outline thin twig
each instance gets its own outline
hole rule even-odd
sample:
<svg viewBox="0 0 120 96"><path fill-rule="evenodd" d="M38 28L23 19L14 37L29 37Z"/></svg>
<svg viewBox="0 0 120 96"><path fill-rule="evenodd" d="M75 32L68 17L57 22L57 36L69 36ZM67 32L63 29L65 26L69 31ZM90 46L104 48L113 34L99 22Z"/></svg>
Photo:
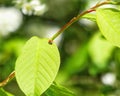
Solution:
<svg viewBox="0 0 120 96"><path fill-rule="evenodd" d="M15 71L13 71L4 81L0 82L0 87L2 87L6 85L9 81L15 77Z"/></svg>
<svg viewBox="0 0 120 96"><path fill-rule="evenodd" d="M52 36L48 42L50 43L48 44L52 44L53 40L63 32L72 24L78 20L79 20L79 18L88 13L95 11L96 9L97 8L103 5L110 4L111 4L110 1L111 0L106 0L106 1L99 3L96 4L96 5L85 11L75 17L74 17L60 29L57 33Z"/></svg>

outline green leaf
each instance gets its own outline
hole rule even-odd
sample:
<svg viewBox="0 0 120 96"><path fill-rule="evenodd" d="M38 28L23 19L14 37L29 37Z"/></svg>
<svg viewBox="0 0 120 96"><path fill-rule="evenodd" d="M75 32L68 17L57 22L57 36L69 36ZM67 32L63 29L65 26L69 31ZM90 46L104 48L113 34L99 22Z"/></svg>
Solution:
<svg viewBox="0 0 120 96"><path fill-rule="evenodd" d="M53 82L55 78L59 68L60 63L60 59L59 52L57 46L53 43L52 45L48 43L48 39L40 39L37 37L33 37L29 40L28 40L24 47L22 52L20 56L18 58L16 62L15 70L16 74L16 78L19 86L24 93L28 96L39 96L45 91L46 91Z"/></svg>
<svg viewBox="0 0 120 96"><path fill-rule="evenodd" d="M82 18L84 18L88 19L92 21L95 21L96 23L96 15L91 13L89 13L82 16Z"/></svg>
<svg viewBox="0 0 120 96"><path fill-rule="evenodd" d="M104 68L108 65L108 61L110 58L112 54L114 47L111 43L104 39L100 33L101 32L97 32L92 38L89 43L89 45L88 50L92 60L95 65L99 68Z"/></svg>
<svg viewBox="0 0 120 96"><path fill-rule="evenodd" d="M49 89L45 92L43 96L75 96L75 94L68 89L62 86L54 84L52 84Z"/></svg>
<svg viewBox="0 0 120 96"><path fill-rule="evenodd" d="M97 12L96 16L97 20L98 27L99 25L100 30L106 39L112 43L114 45L120 47L120 11L112 8L105 8L103 9L97 9L96 14Z"/></svg>
<svg viewBox="0 0 120 96"><path fill-rule="evenodd" d="M0 96L13 96L13 95L5 91L4 89L0 88Z"/></svg>

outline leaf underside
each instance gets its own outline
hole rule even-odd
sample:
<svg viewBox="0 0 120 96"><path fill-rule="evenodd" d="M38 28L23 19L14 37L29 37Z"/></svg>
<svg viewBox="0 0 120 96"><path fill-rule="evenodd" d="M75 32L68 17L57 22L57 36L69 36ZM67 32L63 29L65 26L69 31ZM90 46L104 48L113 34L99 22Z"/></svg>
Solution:
<svg viewBox="0 0 120 96"><path fill-rule="evenodd" d="M56 45L54 44L50 45L49 43L48 45L48 39L40 39L37 37L32 37L25 45L21 54L18 58L16 62L15 70L16 74L16 78L19 86L24 93L28 96L39 96L46 90L47 90L50 85L51 85L55 78L59 68L60 62L60 58L58 49Z"/></svg>

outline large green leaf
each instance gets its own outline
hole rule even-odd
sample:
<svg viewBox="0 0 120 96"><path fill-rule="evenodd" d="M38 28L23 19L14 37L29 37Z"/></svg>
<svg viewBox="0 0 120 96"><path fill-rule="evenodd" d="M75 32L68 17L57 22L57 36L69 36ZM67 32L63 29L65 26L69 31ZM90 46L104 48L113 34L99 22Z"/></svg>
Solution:
<svg viewBox="0 0 120 96"><path fill-rule="evenodd" d="M52 45L48 43L48 39L40 39L37 37L32 37L25 45L21 54L18 58L16 62L15 70L16 74L16 78L19 86L24 93L28 96L39 96L46 90L47 90L50 85L51 85L55 78L59 68L60 62L60 58L58 49L56 45L54 44L52 44Z"/></svg>
<svg viewBox="0 0 120 96"><path fill-rule="evenodd" d="M96 15L97 19L97 23L102 33L105 37L106 39L110 41L113 45L120 47L120 11L112 8L105 8L103 9L97 9L96 13L98 13Z"/></svg>

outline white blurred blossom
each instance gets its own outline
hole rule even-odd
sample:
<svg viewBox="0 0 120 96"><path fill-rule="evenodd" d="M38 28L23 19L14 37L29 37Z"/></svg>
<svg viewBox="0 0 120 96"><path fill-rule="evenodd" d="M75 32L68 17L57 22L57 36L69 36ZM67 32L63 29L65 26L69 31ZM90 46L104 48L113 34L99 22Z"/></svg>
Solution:
<svg viewBox="0 0 120 96"><path fill-rule="evenodd" d="M21 8L23 13L27 15L40 15L44 14L47 8L46 5L41 3L40 0L33 0L29 1L25 0L20 0L16 1L16 4L20 5Z"/></svg>
<svg viewBox="0 0 120 96"><path fill-rule="evenodd" d="M5 7L0 7L0 35L4 35L5 36L9 34L10 32L14 32L17 28L18 29L22 22L22 15L20 11L12 7L7 7L9 8Z"/></svg>
<svg viewBox="0 0 120 96"><path fill-rule="evenodd" d="M30 15L32 15L33 9L29 3L24 3L26 4L23 4L22 8L22 12L25 14Z"/></svg>
<svg viewBox="0 0 120 96"><path fill-rule="evenodd" d="M104 74L101 78L102 83L106 85L113 85L114 84L116 79L116 75L113 73L108 73Z"/></svg>
<svg viewBox="0 0 120 96"><path fill-rule="evenodd" d="M40 15L44 14L45 10L43 10L47 7L44 5L40 5L42 6L38 6L34 7L35 13L34 11L34 15Z"/></svg>

